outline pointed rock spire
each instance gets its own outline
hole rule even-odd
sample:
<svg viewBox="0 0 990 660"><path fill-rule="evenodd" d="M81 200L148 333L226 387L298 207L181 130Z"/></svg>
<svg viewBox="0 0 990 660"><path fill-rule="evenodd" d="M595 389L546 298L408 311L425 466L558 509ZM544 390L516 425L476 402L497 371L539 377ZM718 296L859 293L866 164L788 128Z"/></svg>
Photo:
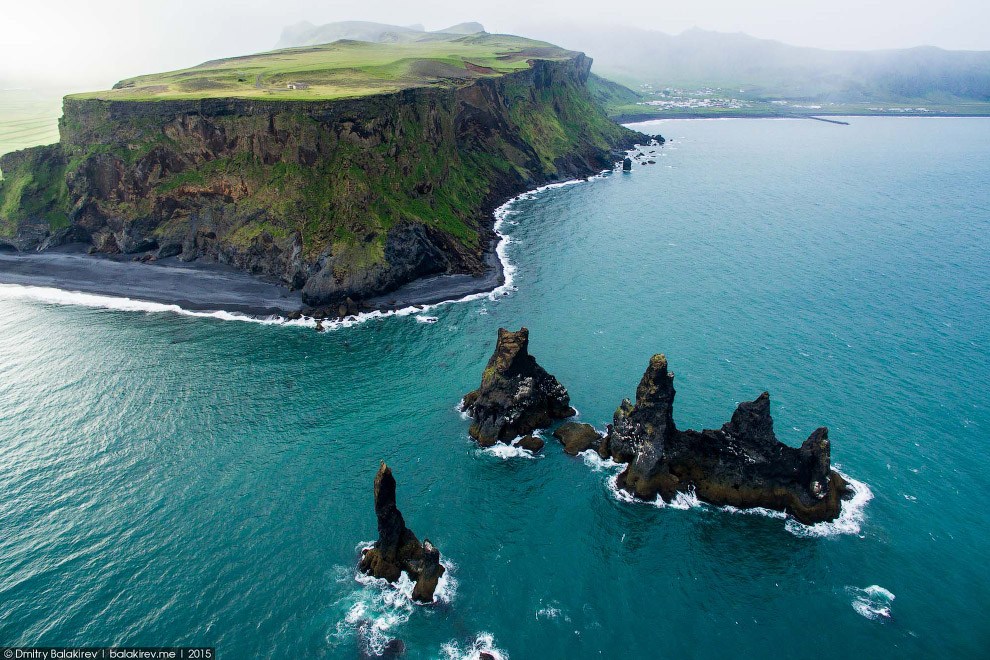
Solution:
<svg viewBox="0 0 990 660"><path fill-rule="evenodd" d="M548 426L554 421L572 416L577 413L570 407L568 391L550 374L545 371L528 352L529 335L526 327L514 332L499 327L496 347L484 371L480 387L464 396L461 408L474 419L468 433L482 446L492 446L497 442L510 443L516 438Z"/></svg>
<svg viewBox="0 0 990 660"><path fill-rule="evenodd" d="M378 525L379 537L372 547L363 550L359 568L364 573L393 582L399 579L404 570L416 583L412 597L419 602L432 603L438 582L445 570L440 563L440 553L428 540L422 545L413 532L406 527L403 517L396 505L396 483L390 469L383 460L376 475L374 483L375 509Z"/></svg>
<svg viewBox="0 0 990 660"><path fill-rule="evenodd" d="M625 399L616 412L603 446L615 461L628 463L628 467L618 477L618 485L639 498L650 500L659 496L669 501L679 492L693 491L701 499L714 504L726 504L743 508L762 507L788 512L803 523L831 520L838 516L847 487L843 478L830 467L830 450L827 428L818 429L798 449L779 442L774 433L769 394L764 392L754 400L739 404L728 422L720 430L678 431L673 420L673 375L667 371L667 361L663 355L654 355L637 389L635 404Z"/></svg>

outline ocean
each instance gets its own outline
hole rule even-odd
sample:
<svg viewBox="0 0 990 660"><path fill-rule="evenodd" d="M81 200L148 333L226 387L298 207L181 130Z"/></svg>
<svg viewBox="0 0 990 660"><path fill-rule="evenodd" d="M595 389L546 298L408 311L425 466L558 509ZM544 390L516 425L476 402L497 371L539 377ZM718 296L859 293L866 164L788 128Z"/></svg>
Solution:
<svg viewBox="0 0 990 660"><path fill-rule="evenodd" d="M982 657L990 646L990 575L987 571L990 454L990 119L855 118L848 127L807 120L679 120L635 126L673 139L648 164L524 196L500 211L511 281L494 295L348 324L321 334L304 325L245 322L235 315L189 315L167 306L0 285L0 645L215 645L220 658L355 658L405 647L406 658L512 657L810 657L837 653L859 657ZM775 515L719 509L685 496L666 506L624 500L613 491L615 468L596 459L566 456L553 438L536 458L511 448L478 450L456 405L479 381L499 327L529 327L532 354L568 388L581 420L603 428L623 397L631 397L652 353L664 352L676 377L675 420L680 428L718 428L740 402L769 390L778 438L796 446L821 424L830 427L833 462L859 485L838 522L808 527ZM392 587L356 575L359 548L376 537L372 482L381 460L389 462L398 483L398 504L413 532L436 543L449 570L435 606L411 605L408 584Z"/></svg>

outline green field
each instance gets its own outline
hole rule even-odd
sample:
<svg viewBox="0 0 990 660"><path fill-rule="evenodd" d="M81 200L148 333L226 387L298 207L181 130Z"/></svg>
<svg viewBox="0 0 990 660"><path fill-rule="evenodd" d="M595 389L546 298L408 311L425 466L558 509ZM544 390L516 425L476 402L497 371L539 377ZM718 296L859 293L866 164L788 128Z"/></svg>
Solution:
<svg viewBox="0 0 990 660"><path fill-rule="evenodd" d="M575 54L547 43L507 35L482 35L434 37L419 42L386 44L345 40L323 45L293 48L208 62L185 70L142 76L121 81L110 90L73 95L76 99L147 100L234 98L304 100L335 99L386 93L422 86L458 86L480 77L500 75L527 68L529 59L563 60Z"/></svg>
<svg viewBox="0 0 990 660"><path fill-rule="evenodd" d="M58 119L61 113L61 99L58 93L16 89L14 90L0 90L0 155L32 146L57 142L59 138L58 127Z"/></svg>

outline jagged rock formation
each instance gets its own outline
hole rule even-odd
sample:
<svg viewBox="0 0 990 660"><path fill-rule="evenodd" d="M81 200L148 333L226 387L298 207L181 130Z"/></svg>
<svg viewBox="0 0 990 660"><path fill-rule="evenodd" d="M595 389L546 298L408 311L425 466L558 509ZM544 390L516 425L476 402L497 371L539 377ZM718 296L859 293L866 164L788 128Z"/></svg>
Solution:
<svg viewBox="0 0 990 660"><path fill-rule="evenodd" d="M563 444L565 453L574 456L593 447L597 450L602 438L601 434L591 425L573 422L567 422L555 430L552 435Z"/></svg>
<svg viewBox="0 0 990 660"><path fill-rule="evenodd" d="M485 369L480 387L465 396L461 408L470 414L474 421L469 430L471 436L482 446L491 446L498 442L509 443L517 437L526 435L539 428L547 427L556 420L573 416L577 412L570 406L568 392L555 378L544 370L528 352L528 329L524 327L515 332L499 328L496 348Z"/></svg>
<svg viewBox="0 0 990 660"><path fill-rule="evenodd" d="M618 485L639 498L650 500L660 496L669 501L678 492L694 489L698 497L706 502L743 508L762 507L787 512L805 524L834 519L840 512L841 500L847 490L846 482L830 465L830 449L827 428L819 428L797 449L778 442L774 433L768 393L764 392L754 401L741 403L730 420L718 430L678 431L673 420L673 374L668 372L664 355L654 355L637 389L635 404L625 399L616 411L604 442L608 453L615 460L629 465L618 477Z"/></svg>
<svg viewBox="0 0 990 660"><path fill-rule="evenodd" d="M396 482L389 467L383 461L374 481L375 508L378 524L379 537L373 546L363 551L359 567L363 573L395 582L404 570L415 583L412 596L417 602L432 603L437 585L445 570L440 563L440 553L427 538L421 543L412 531L405 526L404 518L396 505Z"/></svg>

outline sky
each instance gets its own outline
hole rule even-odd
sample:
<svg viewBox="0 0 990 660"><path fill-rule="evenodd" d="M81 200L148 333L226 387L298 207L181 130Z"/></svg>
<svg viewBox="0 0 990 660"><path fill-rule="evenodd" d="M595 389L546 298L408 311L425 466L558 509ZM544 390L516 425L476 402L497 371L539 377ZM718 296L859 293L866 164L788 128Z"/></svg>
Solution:
<svg viewBox="0 0 990 660"><path fill-rule="evenodd" d="M195 65L205 60L272 49L283 27L304 20L317 24L341 20L366 20L396 24L422 23L430 30L469 20L481 21L488 31L535 35L540 27L551 23L628 26L676 34L693 27L724 32L740 32L797 45L836 49L875 49L933 45L949 49L990 50L990 0L700 0L625 0L616 3L599 0L489 0L483 3L466 0L366 0L362 2L326 0L8 0L0 11L0 85L44 84L50 81L72 91L106 87L123 77Z"/></svg>

